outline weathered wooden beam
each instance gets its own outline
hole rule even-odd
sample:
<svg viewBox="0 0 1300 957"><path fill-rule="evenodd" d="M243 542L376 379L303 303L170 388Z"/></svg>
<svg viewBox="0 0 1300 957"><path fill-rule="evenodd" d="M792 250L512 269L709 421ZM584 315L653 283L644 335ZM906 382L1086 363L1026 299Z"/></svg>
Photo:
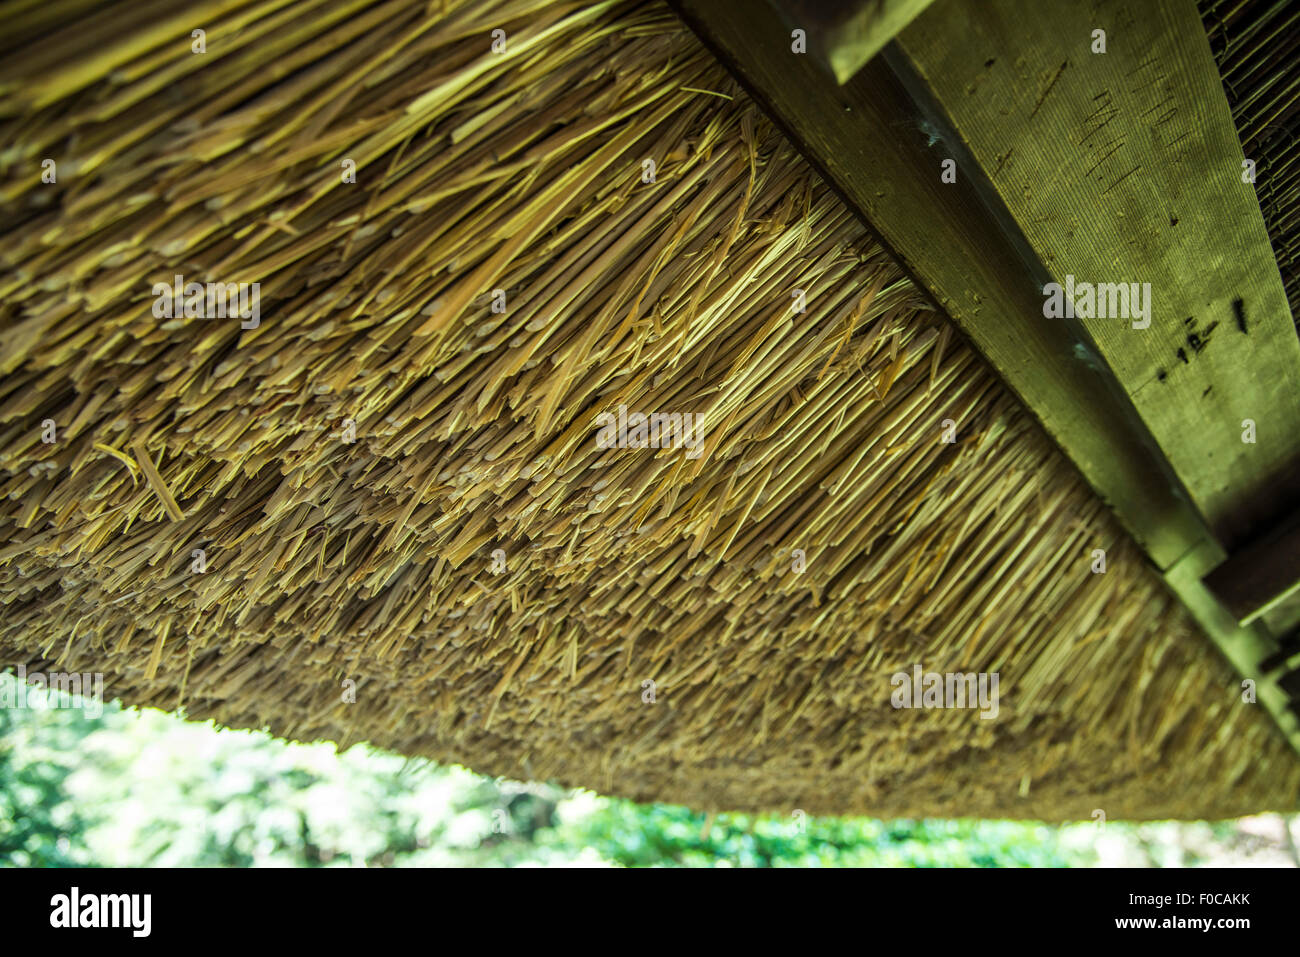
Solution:
<svg viewBox="0 0 1300 957"><path fill-rule="evenodd" d="M791 30L804 29L809 52L823 62L841 84L846 82L934 0L775 0L774 9L785 18Z"/></svg>
<svg viewBox="0 0 1300 957"><path fill-rule="evenodd" d="M1203 525L1113 375L1098 361L1077 324L1043 321L1041 288L1050 278L1018 231L993 212L973 175L959 176L954 184L941 181L942 161L953 156L933 117L923 113L882 58L873 59L847 83L839 87L810 57L793 54L786 20L764 4L744 7L701 0L673 0L674 5L823 175L1019 395L1161 568L1167 568L1207 537Z"/></svg>
<svg viewBox="0 0 1300 957"><path fill-rule="evenodd" d="M1300 591L1291 593L1265 610L1261 618L1270 633L1278 636L1286 634L1300 627Z"/></svg>
<svg viewBox="0 0 1300 957"><path fill-rule="evenodd" d="M1256 528L1290 487L1285 466L1300 432L1291 428L1297 372L1292 346L1279 336L1286 314L1275 262L1259 259L1267 244L1257 206L1218 199L1208 212L1188 207L1198 190L1190 176L1206 174L1199 161L1160 159L1180 144L1146 143L1170 122L1148 104L1136 110L1123 93L1121 116L1150 164L1100 183L1091 179L1109 158L1085 159L1074 189L1050 192L1031 180L1040 159L1051 170L1075 162L1070 128L1039 126L1033 159L1017 170L1029 195L1014 203L1004 174L1007 146L989 154L996 140L1008 140L1051 101L1039 86L1026 113L1016 113L1024 91L1007 90L1003 108L991 99L979 115L979 133L955 125L944 97L973 97L1001 57L1019 79L1031 63L1061 64L1060 44L1090 53L1091 28L1078 39L1038 27L1070 4L1023 2L1035 23L1020 36L1011 17L993 11L1005 28L994 51L960 53L960 72L939 82L941 51L935 40L917 41L911 34L947 17L948 42L962 48L965 28L1003 1L940 0L841 87L811 58L792 53L789 17L761 4L741 10L705 0L670 0L685 19L1017 393L1138 542L1226 657L1256 684L1258 698L1299 751L1300 723L1276 674L1262 674L1259 664L1278 644L1260 621L1241 627L1201 580ZM1076 247L1089 253L1074 274L1089 282L1125 278L1139 253L1153 264L1151 275L1134 277L1161 289L1150 327L1089 328L1087 316L1046 319L1044 288L1067 270ZM1202 99L1214 100L1189 134L1221 158L1233 131L1207 48L1187 80L1191 90L1176 94L1182 113L1199 117ZM1224 424L1237 415L1267 424L1268 438L1251 446ZM1178 197L1159 231L1136 177L1148 192ZM1134 379L1165 350L1183 369L1153 366L1146 381ZM1164 254L1167 231L1185 224L1199 239L1180 239ZM1089 219L1102 214L1142 226L1130 235L1112 221L1100 229ZM1277 381L1253 387L1245 377L1252 368L1267 370ZM1180 313L1190 296L1204 299L1190 314ZM1236 259L1242 242L1252 249L1246 266ZM1220 170L1207 180L1220 190L1228 186ZM1215 407L1206 401L1217 390L1229 400ZM929 79L914 63L924 49ZM1123 339L1155 330L1149 343ZM1214 223L1215 214L1248 222ZM1213 428L1201 427L1204 414L1215 415ZM1179 256L1192 257L1196 268L1181 267ZM1183 21L1178 43L1191 44ZM1093 192L1112 197L1095 207ZM1052 210L1052 195L1070 207ZM1075 245L1072 233L1091 237Z"/></svg>
<svg viewBox="0 0 1300 957"><path fill-rule="evenodd" d="M1258 703L1264 706L1293 747L1300 751L1300 716L1296 710L1297 699L1280 682L1288 673L1270 668L1270 659L1279 651L1279 641L1259 621L1243 627L1206 586L1203 579L1207 572L1222 561L1223 553L1216 545L1207 543L1186 556L1164 574L1165 580L1213 641L1218 649L1243 679L1249 679Z"/></svg>
<svg viewBox="0 0 1300 957"><path fill-rule="evenodd" d="M1269 535L1235 553L1206 576L1205 584L1240 624L1249 624L1279 606L1300 591L1300 515L1296 515Z"/></svg>
<svg viewBox="0 0 1300 957"><path fill-rule="evenodd" d="M1059 285L1092 289L1092 307L1078 317L1221 543L1231 551L1260 534L1300 492L1300 345L1253 186L1244 175L1242 152L1201 21L1192 0L1049 2L1041 0L942 0L898 36L898 48L992 184L994 192ZM1144 307L1133 309L1134 283Z"/></svg>

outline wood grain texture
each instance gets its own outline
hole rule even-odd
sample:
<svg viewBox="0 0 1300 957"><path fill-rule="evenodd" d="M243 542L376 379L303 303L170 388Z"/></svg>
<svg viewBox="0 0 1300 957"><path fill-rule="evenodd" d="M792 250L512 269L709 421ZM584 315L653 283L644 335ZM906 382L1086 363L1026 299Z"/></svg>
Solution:
<svg viewBox="0 0 1300 957"><path fill-rule="evenodd" d="M681 0L673 5L791 137L814 166L863 218L899 262L910 271L1025 403L1162 570L1207 539L1207 532L1117 380L1099 363L1075 328L1043 321L1041 287L1047 275L1015 228L997 222L971 176L959 176L954 184L940 182L941 162L951 154L882 57L873 60L846 84L838 87L811 57L791 54L790 30L779 15L762 5L744 11L702 0Z"/></svg>
<svg viewBox="0 0 1300 957"><path fill-rule="evenodd" d="M1044 70L1023 117L1013 112L1029 93L1017 88L978 116L979 130L953 129L953 86L963 98L976 95L980 80L963 85L951 77L975 63L987 71L1008 55L1017 71L1042 58L1014 28L1017 15L1039 24L1043 44L1061 42L1042 22L1068 5L1052 3L999 20L1001 34L974 33L974 13L993 7L940 0L844 86L837 87L814 62L790 54L789 32L780 18L755 9L742 13L700 0L674 0L682 15L913 275L1031 410L1137 541L1224 656L1257 687L1258 698L1295 749L1300 750L1300 728L1286 695L1258 665L1277 645L1262 622L1242 628L1205 587L1201 579L1274 508L1300 470L1289 468L1297 436L1294 386L1300 364L1275 262L1259 259L1269 249L1258 212L1230 202L1234 226L1209 231L1190 160L1077 186L1073 194L1043 183L1071 164L1093 176L1095 160L1080 165L1068 138L1077 127L1047 129L1038 155L1017 166L1022 197L1009 195L1007 165L1017 157L1012 133L1051 105L1051 92L1069 70ZM1151 284L1159 310L1146 330L1108 329L1078 320L1045 320L1043 286L1072 262L1065 250L1086 250L1074 272L1084 281L1120 281L1135 262L1154 263L1161 271L1134 278ZM1233 131L1206 49L1188 101L1216 118L1212 130L1198 135L1222 156ZM1166 232L1150 224L1143 193L1170 191L1180 199L1164 225L1197 230L1205 250L1181 244L1162 256ZM1205 297L1192 316L1194 327L1167 321L1171 302ZM1242 444L1240 418L1256 420L1258 444ZM944 159L956 159L961 170L955 183L941 182ZM1162 110L1145 118L1147 138L1168 123ZM1159 353L1165 347L1180 370L1158 365L1139 371ZM946 51L916 39L947 30ZM1132 235L1096 218L1122 214ZM1088 53L1091 27L1078 35L1077 50ZM1051 206L1052 199L1076 204L1068 215ZM1232 309L1235 298L1243 298L1244 320ZM1227 304L1231 321L1210 316ZM1195 48L1181 19L1182 45ZM924 52L928 76L913 65ZM1103 207L1092 202L1102 191L1111 197ZM1142 150L1178 146L1160 141Z"/></svg>
<svg viewBox="0 0 1300 957"><path fill-rule="evenodd" d="M1199 17L1190 0L1097 0L1091 3L1045 3L1040 0L942 1L920 16L898 39L900 48L935 97L1025 235L1058 282L1151 283L1150 328L1136 329L1122 317L1081 319L1104 360L1113 369L1198 508L1229 552L1255 535L1286 503L1300 476L1300 347L1253 187L1242 181L1242 154ZM1094 30L1105 30L1106 52L1093 53ZM1256 442L1243 442L1243 421L1255 422Z"/></svg>
<svg viewBox="0 0 1300 957"><path fill-rule="evenodd" d="M821 58L840 84L846 82L934 0L769 0L792 28L800 28L806 31L811 53Z"/></svg>

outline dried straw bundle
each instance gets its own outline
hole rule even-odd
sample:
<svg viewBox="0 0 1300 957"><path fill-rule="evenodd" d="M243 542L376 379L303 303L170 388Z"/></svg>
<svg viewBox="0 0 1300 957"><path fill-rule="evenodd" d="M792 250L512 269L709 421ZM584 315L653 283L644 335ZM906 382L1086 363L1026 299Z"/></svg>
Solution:
<svg viewBox="0 0 1300 957"><path fill-rule="evenodd" d="M305 739L361 740L478 769L711 808L1058 818L1226 815L1293 804L1300 765L1068 463L678 21L657 3L561 4L524 0L430 8L411 2L99 3L65 0L4 8L0 116L4 131L3 339L0 661L67 671L101 671L121 698ZM151 287L172 278L261 283L261 325L245 330L237 319L155 319ZM932 672L999 672L1001 711L892 708L890 675L917 664ZM596 417L618 409L699 414L704 450L599 447ZM39 182L43 157L57 159L58 183ZM205 28L207 53L190 53L190 29ZM1095 548L1107 550L1107 572L1091 573ZM506 52L491 52L492 30L506 31Z"/></svg>

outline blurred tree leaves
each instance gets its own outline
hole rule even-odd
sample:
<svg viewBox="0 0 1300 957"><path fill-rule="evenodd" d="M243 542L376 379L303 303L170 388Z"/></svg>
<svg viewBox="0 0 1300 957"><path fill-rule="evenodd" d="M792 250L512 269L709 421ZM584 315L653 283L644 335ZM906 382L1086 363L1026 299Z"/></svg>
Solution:
<svg viewBox="0 0 1300 957"><path fill-rule="evenodd" d="M0 862L20 866L72 866L89 863L84 854L84 837L89 823L66 789L66 782L78 763L79 746L95 723L76 710L44 712L20 711L0 708ZM44 720L29 719L39 713Z"/></svg>
<svg viewBox="0 0 1300 957"><path fill-rule="evenodd" d="M106 704L101 718L91 719L78 710L0 710L0 866L630 866L812 867L861 866L1086 866L1100 861L1144 864L1197 863L1246 845L1252 853L1271 841L1238 824L1108 824L1104 833L1089 822L1059 828L1025 822L814 818L797 811L784 815L706 814L671 805L643 805L538 783L511 782L357 746L338 754L331 744L291 744L257 732L223 730L153 710L137 711ZM1270 822L1284 837L1272 842L1296 857L1285 818Z"/></svg>

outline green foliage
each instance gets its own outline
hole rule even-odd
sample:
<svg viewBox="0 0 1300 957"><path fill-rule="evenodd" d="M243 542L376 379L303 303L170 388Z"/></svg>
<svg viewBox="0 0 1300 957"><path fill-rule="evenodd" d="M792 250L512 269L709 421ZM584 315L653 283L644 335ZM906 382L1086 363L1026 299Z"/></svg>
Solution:
<svg viewBox="0 0 1300 957"><path fill-rule="evenodd" d="M79 746L95 724L79 710L34 711L0 708L0 865L57 867L85 865L90 862L84 851L84 837L89 822L66 788L66 783L79 761ZM0 675L0 681L14 681L9 675Z"/></svg>
<svg viewBox="0 0 1300 957"><path fill-rule="evenodd" d="M1085 866L1097 863L1103 846L1110 862L1174 865L1213 860L1226 849L1253 853L1270 842L1233 824L1073 825L1059 828L1018 822L820 818L804 815L707 815L674 805L644 805L541 784L488 779L459 767L442 767L357 746L339 754L331 744L291 744L257 732L223 730L158 712L106 706L98 719L77 710L0 709L0 865L209 866L653 866L785 867L910 866L918 867Z"/></svg>
<svg viewBox="0 0 1300 957"><path fill-rule="evenodd" d="M646 806L610 799L601 813L585 818L574 830L572 840L593 846L602 856L625 866L738 866L742 867L843 866L1063 866L1086 863L1087 854L1060 848L1051 827L1011 822L933 821L881 821L869 819L812 818L794 814L785 819L769 816L721 815L706 829L707 816L681 807L661 805Z"/></svg>

